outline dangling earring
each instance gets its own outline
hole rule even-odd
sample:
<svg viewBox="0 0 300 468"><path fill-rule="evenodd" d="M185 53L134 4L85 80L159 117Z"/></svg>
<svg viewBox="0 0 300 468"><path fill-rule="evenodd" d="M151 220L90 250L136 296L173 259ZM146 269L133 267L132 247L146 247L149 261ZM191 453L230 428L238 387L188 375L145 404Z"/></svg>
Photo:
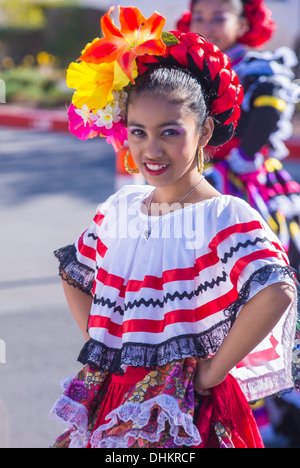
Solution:
<svg viewBox="0 0 300 468"><path fill-rule="evenodd" d="M132 175L134 174L138 174L139 172L140 171L136 168L137 169L132 169L129 164L128 160L130 155L130 151L127 151L126 156L125 154L124 164L125 168L128 173Z"/></svg>
<svg viewBox="0 0 300 468"><path fill-rule="evenodd" d="M203 175L204 167L204 154L203 147L199 147L197 151L197 165L198 171L200 175Z"/></svg>

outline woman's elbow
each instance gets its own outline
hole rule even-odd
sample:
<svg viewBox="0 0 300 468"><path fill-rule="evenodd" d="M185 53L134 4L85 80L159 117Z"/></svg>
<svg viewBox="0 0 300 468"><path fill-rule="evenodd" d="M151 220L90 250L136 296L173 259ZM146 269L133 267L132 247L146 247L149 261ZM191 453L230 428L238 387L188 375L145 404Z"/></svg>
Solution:
<svg viewBox="0 0 300 468"><path fill-rule="evenodd" d="M278 311L278 315L283 315L292 303L294 300L296 293L295 288L291 284L287 283L277 283L268 287L270 296L270 299Z"/></svg>

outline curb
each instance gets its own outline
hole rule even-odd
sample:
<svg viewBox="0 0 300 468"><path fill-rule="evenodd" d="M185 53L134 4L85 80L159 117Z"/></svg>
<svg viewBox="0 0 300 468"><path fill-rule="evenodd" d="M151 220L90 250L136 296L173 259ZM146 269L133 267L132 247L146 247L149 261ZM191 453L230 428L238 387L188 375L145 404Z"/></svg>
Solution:
<svg viewBox="0 0 300 468"><path fill-rule="evenodd" d="M33 129L42 131L69 132L69 126L67 110L52 110L30 109L15 106L5 105L1 104L0 107L0 125L10 127ZM300 160L300 134L299 132L285 143L290 152L290 156L288 156L287 160ZM299 127L299 119L296 120L297 127Z"/></svg>
<svg viewBox="0 0 300 468"><path fill-rule="evenodd" d="M11 106L0 107L0 125L4 126L21 128L34 129L44 131L68 132L68 125L69 127L67 111L61 110L51 110L29 109Z"/></svg>

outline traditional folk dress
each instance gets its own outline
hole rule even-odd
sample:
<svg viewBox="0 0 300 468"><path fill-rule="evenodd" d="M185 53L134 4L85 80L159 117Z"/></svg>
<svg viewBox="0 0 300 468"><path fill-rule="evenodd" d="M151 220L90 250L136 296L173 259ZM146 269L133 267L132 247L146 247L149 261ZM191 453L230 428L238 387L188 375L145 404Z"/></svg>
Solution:
<svg viewBox="0 0 300 468"><path fill-rule="evenodd" d="M293 51L285 47L280 48L273 52L247 52L245 47L239 44L227 51L233 68L236 72L244 89L245 95L241 108L242 112L234 138L213 152L213 158L206 170L206 175L214 186L223 194L230 194L244 199L262 215L288 252L290 261L300 278L300 186L283 167L282 160L290 154L284 142L292 136L292 125L291 120L300 96L300 87L294 81L295 77L292 69L297 63L297 59Z"/></svg>
<svg viewBox="0 0 300 468"><path fill-rule="evenodd" d="M263 447L262 441L248 403L299 385L299 330L297 326L297 297L267 338L233 370L223 383L210 391L210 396L200 397L194 392L193 381L196 369L196 359L213 355L228 334L243 305L267 286L279 282L287 282L296 289L296 280L283 247L261 216L244 201L229 195L224 195L190 205L158 217L145 215L143 202L155 188L147 186L125 186L99 207L92 224L74 244L56 251L62 277L75 286L92 295L93 300L88 323L90 340L80 353L79 360L84 366L81 372L63 383L63 393L52 409L51 416L67 424L67 430L53 443L53 447L113 448L146 447ZM151 237L146 237L151 223Z"/></svg>

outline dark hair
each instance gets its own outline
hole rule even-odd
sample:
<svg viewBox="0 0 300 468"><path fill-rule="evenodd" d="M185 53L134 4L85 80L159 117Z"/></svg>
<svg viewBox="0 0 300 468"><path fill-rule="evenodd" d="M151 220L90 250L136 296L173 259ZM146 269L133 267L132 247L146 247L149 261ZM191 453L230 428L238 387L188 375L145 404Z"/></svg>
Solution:
<svg viewBox="0 0 300 468"><path fill-rule="evenodd" d="M199 130L202 128L208 116L210 116L210 110L211 92L214 96L214 91L204 89L196 76L187 69L163 66L159 66L150 69L145 73L139 76L136 81L135 85L130 88L127 102L126 115L128 110L128 106L133 102L135 98L145 93L149 93L154 96L159 96L163 97L173 104L179 104L185 107L186 110L194 115L199 126ZM232 137L233 129L230 125L225 126L221 124L212 116L215 125L213 135L208 145L217 146L223 144Z"/></svg>

